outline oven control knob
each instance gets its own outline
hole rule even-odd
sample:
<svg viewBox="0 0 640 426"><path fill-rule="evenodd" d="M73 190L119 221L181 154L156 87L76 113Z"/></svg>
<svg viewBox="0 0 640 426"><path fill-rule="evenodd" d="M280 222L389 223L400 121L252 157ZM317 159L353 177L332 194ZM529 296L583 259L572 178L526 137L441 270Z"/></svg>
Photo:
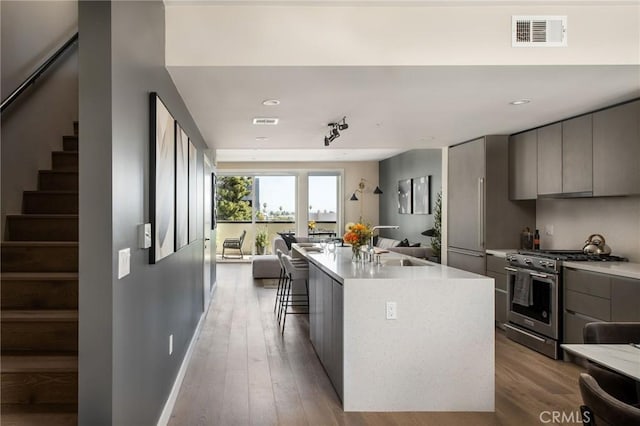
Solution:
<svg viewBox="0 0 640 426"><path fill-rule="evenodd" d="M546 319L548 316L548 315L547 311L543 311L542 313L542 317Z"/></svg>
<svg viewBox="0 0 640 426"><path fill-rule="evenodd" d="M525 258L524 261L526 264L532 264L532 263L531 259L527 258Z"/></svg>

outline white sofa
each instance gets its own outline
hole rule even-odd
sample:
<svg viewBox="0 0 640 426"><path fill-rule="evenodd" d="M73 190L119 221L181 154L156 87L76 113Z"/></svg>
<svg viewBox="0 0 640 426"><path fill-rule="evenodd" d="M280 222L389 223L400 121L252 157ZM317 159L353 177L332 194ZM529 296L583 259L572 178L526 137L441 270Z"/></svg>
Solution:
<svg viewBox="0 0 640 426"><path fill-rule="evenodd" d="M387 238L379 237L376 243L376 247L383 249L410 256L423 259L427 259L433 256L433 252L431 248L422 246L418 247L398 247L401 241Z"/></svg>
<svg viewBox="0 0 640 426"><path fill-rule="evenodd" d="M271 278L279 278L280 270L280 264L276 254L277 250L280 249L283 253L290 254L290 252L284 240L279 235L273 238L271 247L272 249L270 255L262 255L254 256L252 260L252 273L254 279ZM306 237L300 237L296 239L299 242L307 242L310 240Z"/></svg>

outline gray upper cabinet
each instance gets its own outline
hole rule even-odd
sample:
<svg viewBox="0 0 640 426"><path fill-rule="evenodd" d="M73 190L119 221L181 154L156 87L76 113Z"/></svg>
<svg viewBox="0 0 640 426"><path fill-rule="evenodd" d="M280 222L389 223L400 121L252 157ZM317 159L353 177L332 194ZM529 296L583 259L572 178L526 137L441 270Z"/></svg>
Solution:
<svg viewBox="0 0 640 426"><path fill-rule="evenodd" d="M593 196L607 196L640 194L640 100L616 107L593 113Z"/></svg>
<svg viewBox="0 0 640 426"><path fill-rule="evenodd" d="M537 130L530 131L511 136L509 146L509 179L510 185L509 192L511 200L520 200L537 199Z"/></svg>
<svg viewBox="0 0 640 426"><path fill-rule="evenodd" d="M537 129L537 193L541 195L558 194L562 192L562 123L557 123Z"/></svg>
<svg viewBox="0 0 640 426"><path fill-rule="evenodd" d="M593 189L593 142L592 113L562 122L562 193L591 193Z"/></svg>

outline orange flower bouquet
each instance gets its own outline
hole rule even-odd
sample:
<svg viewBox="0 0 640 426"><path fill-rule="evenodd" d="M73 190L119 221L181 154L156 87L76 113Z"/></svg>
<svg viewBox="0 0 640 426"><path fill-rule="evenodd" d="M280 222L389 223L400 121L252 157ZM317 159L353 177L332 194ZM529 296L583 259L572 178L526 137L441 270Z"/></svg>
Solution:
<svg viewBox="0 0 640 426"><path fill-rule="evenodd" d="M368 245L372 234L371 230L366 224L360 223L356 223L349 228L343 237L344 242L350 244L352 248L353 260L361 260L361 252L360 248L365 245Z"/></svg>

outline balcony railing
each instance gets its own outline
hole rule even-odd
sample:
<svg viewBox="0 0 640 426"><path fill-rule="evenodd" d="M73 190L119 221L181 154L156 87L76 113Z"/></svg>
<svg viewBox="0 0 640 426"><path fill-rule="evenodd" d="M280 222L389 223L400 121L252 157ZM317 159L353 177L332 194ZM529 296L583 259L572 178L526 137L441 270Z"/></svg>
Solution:
<svg viewBox="0 0 640 426"><path fill-rule="evenodd" d="M296 223L293 221L256 221L255 225L250 221L218 221L217 232L216 231L217 254L222 254L222 242L227 238L236 238L240 236L243 230L247 230L243 246L243 253L247 255L256 253L255 242L256 231L266 228L268 234L267 245L265 254L271 254L271 241L280 233L296 233ZM337 233L337 223L333 221L316 221L316 225L315 232ZM339 237L341 235L335 234Z"/></svg>

